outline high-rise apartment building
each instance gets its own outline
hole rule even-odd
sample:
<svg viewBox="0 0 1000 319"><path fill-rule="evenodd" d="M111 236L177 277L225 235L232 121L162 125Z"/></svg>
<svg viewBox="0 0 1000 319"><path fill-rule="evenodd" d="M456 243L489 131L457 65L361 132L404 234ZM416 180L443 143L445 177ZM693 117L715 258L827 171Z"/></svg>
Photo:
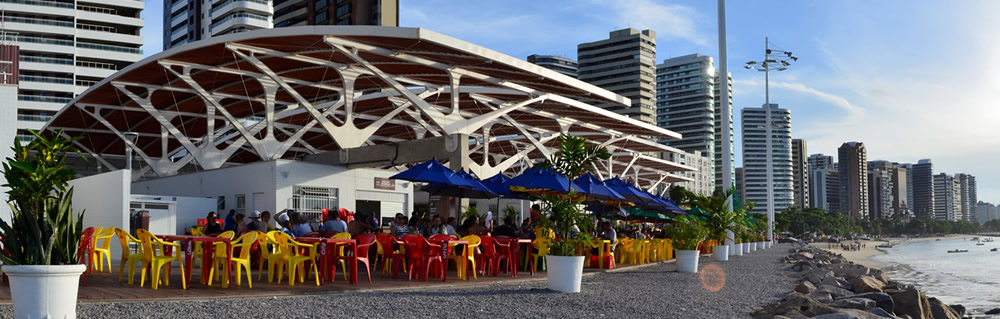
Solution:
<svg viewBox="0 0 1000 319"><path fill-rule="evenodd" d="M891 204L893 216L899 218L907 218L911 215L908 198L908 191L911 187L908 177L909 173L907 169L896 164L895 167L889 170L889 175L891 186L892 203Z"/></svg>
<svg viewBox="0 0 1000 319"><path fill-rule="evenodd" d="M983 224L987 222L998 218L998 210L997 206L987 202L980 201L977 203L976 216L976 220L979 224Z"/></svg>
<svg viewBox="0 0 1000 319"><path fill-rule="evenodd" d="M828 211L839 211L839 174L834 168L834 164L833 157L822 154L813 154L808 157L807 161L809 174L809 190L810 194L809 198L810 202L808 207L817 208L821 208Z"/></svg>
<svg viewBox="0 0 1000 319"><path fill-rule="evenodd" d="M715 122L714 135L714 143L715 183L717 186L723 184L723 145L722 130L724 126L722 118L722 94L721 85L716 85L714 89L715 105L714 124ZM730 133L728 137L730 147L728 151L730 155L730 169L735 168L735 142L734 137L735 131L733 117L733 110L732 79L731 74L727 74L729 87L729 104L725 107L728 107L729 118L727 119ZM715 83L722 83L717 73L715 79Z"/></svg>
<svg viewBox="0 0 1000 319"><path fill-rule="evenodd" d="M893 183L892 174L896 172L896 167L894 163L887 161L880 160L867 162L869 210L872 219L876 219L889 218L894 216L893 203L895 199L893 195Z"/></svg>
<svg viewBox="0 0 1000 319"><path fill-rule="evenodd" d="M694 168L694 171L677 172L673 174L693 179L691 181L675 183L677 185L682 186L689 191L706 196L711 196L714 190L713 164L711 158L705 156L698 151L692 153L682 152L684 153L666 152L662 154L663 158L672 162L688 166Z"/></svg>
<svg viewBox="0 0 1000 319"><path fill-rule="evenodd" d="M19 47L16 39L16 35L0 30L0 101L4 101L0 106L0 159L6 159L14 156L12 148L17 132L17 111L16 104L7 101L17 101L19 77ZM3 185L7 184L5 177L0 173L0 203L4 203L0 208L0 218L8 222L12 222L12 213L7 202L9 189Z"/></svg>
<svg viewBox="0 0 1000 319"><path fill-rule="evenodd" d="M975 176L968 174L956 174L954 179L958 180L961 186L961 191L959 200L960 204L960 210L964 221L974 221L975 206L977 202L976 185L976 181Z"/></svg>
<svg viewBox="0 0 1000 319"><path fill-rule="evenodd" d="M745 171L743 167L738 167L734 169L734 181L736 189L736 192L743 201L745 201L745 196L746 192L745 185Z"/></svg>
<svg viewBox="0 0 1000 319"><path fill-rule="evenodd" d="M935 179L931 159L922 159L912 166L911 180L913 185L912 198L913 198L912 205L913 212L917 217L924 218L934 218L935 214L935 208L936 194Z"/></svg>
<svg viewBox="0 0 1000 319"><path fill-rule="evenodd" d="M767 187L773 187L774 212L779 213L793 204L791 141L791 110L779 108L776 103L758 108L743 108L742 113L742 144L746 194L744 201L755 202L753 213L767 213ZM768 185L767 176L767 154L766 147L768 138L771 140L771 150L772 184ZM767 121L765 107L770 107L771 120ZM766 134L767 122L771 122L771 137Z"/></svg>
<svg viewBox="0 0 1000 319"><path fill-rule="evenodd" d="M933 219L955 221L956 219L956 211L955 186L961 186L955 183L954 177L945 173L941 173L933 176L934 184L934 202ZM958 212L960 213L960 204Z"/></svg>
<svg viewBox="0 0 1000 319"><path fill-rule="evenodd" d="M904 163L898 165L900 169L905 169L905 178L907 182L905 186L906 186L905 198L907 206L907 217L915 217L914 210L914 193L913 164L909 163Z"/></svg>
<svg viewBox="0 0 1000 319"><path fill-rule="evenodd" d="M143 23L140 14L144 8L144 1L103 1L99 0L47 1L1 0L0 4L3 8L4 16L0 21L8 35L19 42L19 88L14 99L0 101L0 107L16 108L16 135L23 140L29 140L33 137L27 130L39 130L74 97L92 85L130 64L143 58L141 30Z"/></svg>
<svg viewBox="0 0 1000 319"><path fill-rule="evenodd" d="M526 60L529 62L574 78L577 78L578 68L578 64L575 60L565 57L553 55L542 55L535 54L528 56Z"/></svg>
<svg viewBox="0 0 1000 319"><path fill-rule="evenodd" d="M608 90L630 99L631 103L630 107L623 107L616 104L604 103L593 103L596 105L641 121L652 124L656 124L656 36L653 30L638 30L629 28L610 32L609 39L578 44L578 79Z"/></svg>
<svg viewBox="0 0 1000 319"><path fill-rule="evenodd" d="M807 142L802 139L792 139L791 150L792 166L794 201L795 205L800 208L805 208L810 206L809 192L809 173Z"/></svg>
<svg viewBox="0 0 1000 319"><path fill-rule="evenodd" d="M859 142L847 142L842 144L838 151L838 170L840 174L840 194L841 208L843 213L860 218L869 218L870 214L869 208L867 162L867 152L863 143Z"/></svg>
<svg viewBox="0 0 1000 319"><path fill-rule="evenodd" d="M398 0L202 0L163 0L163 44L164 50L186 43L221 35L265 28L305 25L376 25L399 26L399 15Z"/></svg>

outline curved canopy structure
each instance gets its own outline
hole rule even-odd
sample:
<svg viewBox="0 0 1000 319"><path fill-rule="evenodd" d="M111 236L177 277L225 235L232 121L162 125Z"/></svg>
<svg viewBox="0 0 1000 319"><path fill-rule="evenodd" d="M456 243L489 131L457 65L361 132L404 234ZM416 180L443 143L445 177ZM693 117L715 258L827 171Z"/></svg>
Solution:
<svg viewBox="0 0 1000 319"><path fill-rule="evenodd" d="M469 135L471 170L481 176L520 169L554 153L553 145L560 132L585 136L595 144L605 145L617 155L598 169L606 174L635 176L649 182L688 180L668 173L692 168L641 154L652 152L678 152L672 148L648 141L648 137L680 138L679 134L596 107L585 101L628 104L628 99L592 85L485 48L424 29L371 26L310 26L260 30L227 35L177 47L144 59L99 82L69 103L48 125L45 130L83 138L76 145L111 168L110 158L120 158L128 144L145 163L145 172L165 177L186 169L212 169L230 165L287 158L351 148L454 134ZM139 133L136 141L126 140L124 132Z"/></svg>

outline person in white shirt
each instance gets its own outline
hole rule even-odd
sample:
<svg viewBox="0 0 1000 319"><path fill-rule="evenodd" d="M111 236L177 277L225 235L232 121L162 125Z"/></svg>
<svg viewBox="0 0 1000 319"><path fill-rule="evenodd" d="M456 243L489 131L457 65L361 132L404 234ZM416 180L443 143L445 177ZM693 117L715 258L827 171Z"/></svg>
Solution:
<svg viewBox="0 0 1000 319"><path fill-rule="evenodd" d="M492 231L493 229L493 215L491 210L488 210L488 211L485 217L485 221L484 226L488 231Z"/></svg>
<svg viewBox="0 0 1000 319"><path fill-rule="evenodd" d="M336 233L347 232L347 223L340 219L337 213L332 212L326 216L328 220L320 227L320 232Z"/></svg>

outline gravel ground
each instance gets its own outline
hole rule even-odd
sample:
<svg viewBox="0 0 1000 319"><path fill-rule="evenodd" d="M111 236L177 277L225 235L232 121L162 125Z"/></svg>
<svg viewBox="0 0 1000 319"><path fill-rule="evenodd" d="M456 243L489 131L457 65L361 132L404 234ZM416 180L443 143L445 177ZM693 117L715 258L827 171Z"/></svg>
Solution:
<svg viewBox="0 0 1000 319"><path fill-rule="evenodd" d="M600 273L584 278L581 294L566 294L547 291L545 282L493 284L471 288L434 288L404 291L382 291L337 293L314 295L232 299L107 303L83 303L78 305L78 318L260 318L277 315L283 318L349 317L378 318L544 318L625 317L648 318L748 318L751 312L791 290L795 281L785 273L779 259L786 254L791 245L781 244L771 249L733 257L728 262L716 263L709 258L702 257L699 274L677 273L673 264L660 264L627 271ZM0 318L12 318L11 305L2 305L0 309ZM709 290L718 286L725 279L721 289Z"/></svg>

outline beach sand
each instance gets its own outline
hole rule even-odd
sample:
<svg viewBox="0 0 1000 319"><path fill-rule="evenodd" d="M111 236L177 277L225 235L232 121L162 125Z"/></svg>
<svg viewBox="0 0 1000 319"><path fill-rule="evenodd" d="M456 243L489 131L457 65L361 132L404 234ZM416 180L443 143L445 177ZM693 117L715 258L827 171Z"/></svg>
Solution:
<svg viewBox="0 0 1000 319"><path fill-rule="evenodd" d="M907 238L887 238L876 240L861 240L857 242L864 244L864 247L858 250L842 250L840 244L834 243L812 243L810 246L828 251L842 256L858 264L873 268L880 268L886 265L886 263L870 259L874 256L885 254L885 252L876 248L877 245L884 244L886 240L895 245L942 239L965 238L975 236L973 235L952 234L947 236L935 237Z"/></svg>

